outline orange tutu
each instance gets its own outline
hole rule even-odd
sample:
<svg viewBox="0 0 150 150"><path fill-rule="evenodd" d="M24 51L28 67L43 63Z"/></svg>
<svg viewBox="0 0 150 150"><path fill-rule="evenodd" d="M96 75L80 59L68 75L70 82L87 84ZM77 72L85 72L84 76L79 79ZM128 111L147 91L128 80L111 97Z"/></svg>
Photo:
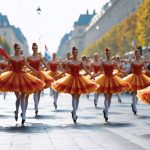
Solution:
<svg viewBox="0 0 150 150"><path fill-rule="evenodd" d="M39 73L38 76L39 74L39 79L41 79L44 83L45 81L45 87L43 88L47 88L51 86L51 83L55 81L55 79L54 79L46 73L46 71L41 70L37 72ZM31 72L31 74L38 77L37 74L36 76L34 72Z"/></svg>
<svg viewBox="0 0 150 150"><path fill-rule="evenodd" d="M62 72L58 71L49 71L47 72L49 76L54 77L60 74ZM58 78L58 79L64 76L63 74L62 76Z"/></svg>
<svg viewBox="0 0 150 150"><path fill-rule="evenodd" d="M96 83L100 85L98 89L97 88L96 93L119 93L125 91L130 88L130 84L129 84L121 79L120 77L114 75L108 76L104 74L103 74L99 76L98 76L95 81Z"/></svg>
<svg viewBox="0 0 150 150"><path fill-rule="evenodd" d="M147 104L150 104L150 87L142 90L137 91L137 97L143 102Z"/></svg>
<svg viewBox="0 0 150 150"><path fill-rule="evenodd" d="M146 76L150 77L150 73L145 70L143 70L143 72Z"/></svg>
<svg viewBox="0 0 150 150"><path fill-rule="evenodd" d="M150 86L150 78L146 76L146 75L142 73L143 74L138 75L134 74L131 74L124 78L123 80L127 82L131 85L131 89L128 91L132 91L130 92L140 90L145 88L149 86Z"/></svg>
<svg viewBox="0 0 150 150"><path fill-rule="evenodd" d="M87 74L85 70L80 70L80 74L82 75L86 75Z"/></svg>
<svg viewBox="0 0 150 150"><path fill-rule="evenodd" d="M73 76L69 74L68 75L54 82L53 82L51 87L56 91L65 93L76 94L85 94L94 92L98 87L98 85L93 82L89 80L85 77L81 75L75 76Z"/></svg>
<svg viewBox="0 0 150 150"><path fill-rule="evenodd" d="M0 75L0 90L4 92L16 92L33 93L39 91L45 86L45 83L36 77L28 73L24 72L19 73L15 73L12 71L8 71L3 73Z"/></svg>
<svg viewBox="0 0 150 150"><path fill-rule="evenodd" d="M122 73L117 69L116 68L113 72L114 75L116 75L121 78L123 77L123 73Z"/></svg>

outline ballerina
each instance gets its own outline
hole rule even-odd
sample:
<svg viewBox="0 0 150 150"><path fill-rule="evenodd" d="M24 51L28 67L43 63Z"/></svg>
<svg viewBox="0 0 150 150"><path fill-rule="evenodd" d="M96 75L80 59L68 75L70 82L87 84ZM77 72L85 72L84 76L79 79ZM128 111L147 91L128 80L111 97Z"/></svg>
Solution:
<svg viewBox="0 0 150 150"><path fill-rule="evenodd" d="M55 77L61 76L66 73L69 68L70 70L70 74L68 74L62 78L52 83L52 89L53 89L58 92L67 93L71 94L72 98L72 105L73 109L71 113L72 114L72 118L74 122L75 123L76 123L77 117L77 113L76 113L78 108L80 95L83 94L85 94L93 92L98 88L98 85L97 85L93 82L87 78L80 74L79 73L80 69L85 69L88 74L93 78L93 77L88 71L81 60L78 59L78 51L76 47L73 47L72 50L72 60L69 60L67 64L66 68L62 73Z"/></svg>
<svg viewBox="0 0 150 150"><path fill-rule="evenodd" d="M60 64L60 60L57 59L57 57L56 53L53 53L52 56L52 60L48 61L48 64L47 64L50 69L50 71L48 71L48 75L52 77L53 77L59 74L61 72L57 70L59 69L62 70L63 70ZM58 96L58 92L53 90L54 100L53 104L54 104L55 109L57 109L57 104ZM54 79L56 80L59 78L55 79L57 78Z"/></svg>
<svg viewBox="0 0 150 150"><path fill-rule="evenodd" d="M8 60L8 63L7 68L2 71L1 70L0 81L0 91L7 92L14 92L18 101L17 105L16 103L15 119L17 122L18 118L18 115L20 102L21 100L22 118L22 124L23 126L25 122L26 108L26 102L25 98L26 94L33 93L41 90L45 85L45 83L39 79L34 76L33 76L25 71L25 67L29 68L30 69L37 74L39 73L34 69L28 65L24 56L20 55L20 45L16 43L14 45L14 49L15 53L14 56L10 56ZM11 67L11 71L8 71L10 67Z"/></svg>
<svg viewBox="0 0 150 150"><path fill-rule="evenodd" d="M102 69L101 62L99 59L99 54L98 53L94 53L94 60L91 64L92 74L94 75L100 73L101 73ZM96 108L97 106L99 94L98 93L94 93L94 104Z"/></svg>
<svg viewBox="0 0 150 150"><path fill-rule="evenodd" d="M120 93L125 90L129 88L130 87L129 84L128 84L119 77L113 74L113 69L114 71L115 67L123 73L123 70L120 70L117 65L115 61L111 59L111 50L108 48L106 48L105 51L106 56L106 60L103 60L102 63L102 69L104 70L104 74L101 74L101 76L99 72L97 75L94 76L100 75L96 78L95 82L100 85L98 89L97 88L96 93L104 93L105 101L104 100L104 105L105 107L103 111L104 116L106 123L108 120L108 111L110 107L111 103L112 96L115 92L115 94Z"/></svg>
<svg viewBox="0 0 150 150"><path fill-rule="evenodd" d="M49 68L45 62L42 57L38 52L38 45L35 43L32 44L33 55L28 57L27 60L28 64L38 72L38 76L33 72L31 72L31 74L37 77L43 81L44 83L45 81L45 87L43 88L49 88L51 84L54 80L53 78L48 75L47 75L46 71L45 71L41 69L41 65L45 65L43 66L49 70ZM41 91L37 91L39 92L35 92L34 95L35 112L35 116L37 116L38 112L38 108L40 99Z"/></svg>
<svg viewBox="0 0 150 150"><path fill-rule="evenodd" d="M149 86L150 84L150 78L143 73L142 72L143 67L148 73L150 72L147 68L145 64L145 61L141 59L140 53L139 50L135 49L134 55L135 57L135 59L131 61L131 64L129 69L128 72L132 72L130 71L134 72L124 78L125 81L129 83L130 83L131 86L130 91L131 93L132 91L132 105L131 103L132 110L135 116L137 113L137 103L138 99L136 95L137 94L137 90L140 90L145 88Z"/></svg>

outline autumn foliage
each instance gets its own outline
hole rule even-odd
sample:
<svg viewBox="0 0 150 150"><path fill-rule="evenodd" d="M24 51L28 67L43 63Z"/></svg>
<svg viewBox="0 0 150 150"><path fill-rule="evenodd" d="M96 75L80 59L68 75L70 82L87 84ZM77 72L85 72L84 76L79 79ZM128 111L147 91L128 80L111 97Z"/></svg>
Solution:
<svg viewBox="0 0 150 150"><path fill-rule="evenodd" d="M133 37L136 41L137 45L142 45L140 46L145 47L146 43L146 30L148 31L147 33L148 41L148 45L150 45L150 0L144 0L144 1L137 10L137 11L132 14L125 19L121 22L114 26L107 32L105 34L92 44L81 52L81 55L85 55L92 56L94 52L97 52L101 54L101 55L105 54L103 52L106 46L112 49L112 53L115 55L118 54L123 55L124 53L129 51L132 50L132 44Z"/></svg>

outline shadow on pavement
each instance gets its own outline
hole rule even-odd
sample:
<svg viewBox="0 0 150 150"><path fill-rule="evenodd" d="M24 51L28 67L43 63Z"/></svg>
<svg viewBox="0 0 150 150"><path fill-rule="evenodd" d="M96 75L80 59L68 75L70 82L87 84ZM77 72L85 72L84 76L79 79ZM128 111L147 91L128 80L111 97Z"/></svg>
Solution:
<svg viewBox="0 0 150 150"><path fill-rule="evenodd" d="M103 126L114 128L118 128L127 127L131 127L135 126L131 123L119 123L115 122L117 123L108 122L108 123L103 124Z"/></svg>
<svg viewBox="0 0 150 150"><path fill-rule="evenodd" d="M150 116L139 116L136 118L141 119L150 119Z"/></svg>
<svg viewBox="0 0 150 150"><path fill-rule="evenodd" d="M125 113L117 112L110 112L110 114L116 115L120 114L124 114Z"/></svg>
<svg viewBox="0 0 150 150"><path fill-rule="evenodd" d="M0 126L0 132L16 133L43 133L44 131L44 125L39 123L35 124L37 125L29 125L31 124L27 125L25 123L25 126L21 126L21 123L20 125L18 124L17 124L14 126L8 126L6 127Z"/></svg>
<svg viewBox="0 0 150 150"><path fill-rule="evenodd" d="M93 103L93 107L86 107L83 109L94 110L94 109L97 110L95 109L103 110L105 108L101 107L98 106L96 108Z"/></svg>
<svg viewBox="0 0 150 150"><path fill-rule="evenodd" d="M143 138L150 139L150 134L145 134L141 136Z"/></svg>
<svg viewBox="0 0 150 150"><path fill-rule="evenodd" d="M55 110L50 111L52 112L71 112L71 110L65 109L57 109Z"/></svg>
<svg viewBox="0 0 150 150"><path fill-rule="evenodd" d="M81 123L74 124L74 123L58 125L54 125L39 123L33 123L27 122L26 121L25 126L21 126L21 124L17 124L13 126L0 126L0 132L2 132L7 133L5 132L12 133L42 133L49 132L49 133L53 131L62 130L62 129L65 130L71 129L76 130L81 130L94 131L92 130L98 131L102 129L104 130L105 129L103 125L103 124L98 123L88 124L79 124Z"/></svg>
<svg viewBox="0 0 150 150"><path fill-rule="evenodd" d="M0 115L0 118L5 119L12 118L12 116L10 115Z"/></svg>
<svg viewBox="0 0 150 150"><path fill-rule="evenodd" d="M39 116L25 117L28 119L59 119L62 118L55 115L37 115Z"/></svg>
<svg viewBox="0 0 150 150"><path fill-rule="evenodd" d="M97 118L96 114L95 116L80 116L80 118L85 119L96 119Z"/></svg>

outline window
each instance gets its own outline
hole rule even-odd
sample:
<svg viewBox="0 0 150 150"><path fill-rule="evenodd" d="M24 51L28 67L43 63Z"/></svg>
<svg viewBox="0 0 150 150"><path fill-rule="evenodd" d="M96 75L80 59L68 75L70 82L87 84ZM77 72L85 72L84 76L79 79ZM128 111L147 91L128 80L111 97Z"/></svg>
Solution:
<svg viewBox="0 0 150 150"><path fill-rule="evenodd" d="M7 35L7 31L6 33L5 31L3 35L6 36Z"/></svg>
<svg viewBox="0 0 150 150"><path fill-rule="evenodd" d="M83 43L84 42L80 41L78 43L79 50L82 50L83 48Z"/></svg>
<svg viewBox="0 0 150 150"><path fill-rule="evenodd" d="M83 29L79 29L78 32L78 34L82 34L83 33Z"/></svg>
<svg viewBox="0 0 150 150"><path fill-rule="evenodd" d="M8 26L8 23L7 22L3 22L3 26Z"/></svg>

